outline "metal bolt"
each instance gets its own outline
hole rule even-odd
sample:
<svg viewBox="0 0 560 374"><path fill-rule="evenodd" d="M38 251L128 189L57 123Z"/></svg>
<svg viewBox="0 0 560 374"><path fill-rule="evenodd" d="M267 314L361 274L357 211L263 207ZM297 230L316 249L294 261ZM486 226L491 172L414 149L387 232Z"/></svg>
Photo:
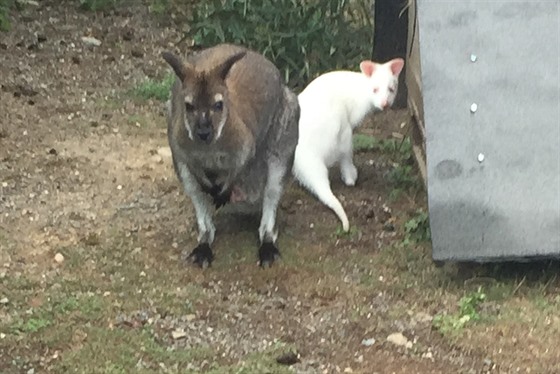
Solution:
<svg viewBox="0 0 560 374"><path fill-rule="evenodd" d="M477 111L477 107L478 107L476 103L472 103L474 104L471 104L470 109L471 113L475 113Z"/></svg>
<svg viewBox="0 0 560 374"><path fill-rule="evenodd" d="M484 161L485 157L483 153L479 153L478 158L479 163L482 163Z"/></svg>
<svg viewBox="0 0 560 374"><path fill-rule="evenodd" d="M471 54L470 59L472 63L473 61L473 63L477 61L477 56L475 54Z"/></svg>

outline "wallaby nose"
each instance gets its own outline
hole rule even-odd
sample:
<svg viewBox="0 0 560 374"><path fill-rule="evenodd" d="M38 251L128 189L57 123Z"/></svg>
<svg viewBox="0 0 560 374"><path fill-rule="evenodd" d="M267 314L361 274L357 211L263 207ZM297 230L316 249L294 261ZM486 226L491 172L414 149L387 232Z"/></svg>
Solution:
<svg viewBox="0 0 560 374"><path fill-rule="evenodd" d="M388 102L387 100L383 100L381 103L381 109L386 109L388 106Z"/></svg>
<svg viewBox="0 0 560 374"><path fill-rule="evenodd" d="M212 127L200 127L196 130L196 134L199 139L205 142L210 142L212 139L213 134Z"/></svg>

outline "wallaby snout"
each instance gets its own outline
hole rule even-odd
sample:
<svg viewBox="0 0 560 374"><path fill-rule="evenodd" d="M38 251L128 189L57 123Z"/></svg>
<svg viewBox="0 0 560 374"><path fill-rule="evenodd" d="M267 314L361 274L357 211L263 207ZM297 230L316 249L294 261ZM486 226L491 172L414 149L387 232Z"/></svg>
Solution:
<svg viewBox="0 0 560 374"><path fill-rule="evenodd" d="M198 119L195 126L195 134L198 138L204 142L209 143L213 140L214 134L214 129L211 121L209 117L206 113L202 113Z"/></svg>

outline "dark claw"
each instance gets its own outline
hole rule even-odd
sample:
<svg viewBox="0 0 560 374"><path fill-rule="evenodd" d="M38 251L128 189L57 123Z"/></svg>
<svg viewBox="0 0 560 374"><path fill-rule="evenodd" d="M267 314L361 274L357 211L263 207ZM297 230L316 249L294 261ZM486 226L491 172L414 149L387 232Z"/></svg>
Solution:
<svg viewBox="0 0 560 374"><path fill-rule="evenodd" d="M188 259L189 261L196 264L202 268L206 268L210 266L214 258L212 251L208 243L201 243L189 254Z"/></svg>
<svg viewBox="0 0 560 374"><path fill-rule="evenodd" d="M280 253L278 249L273 242L264 242L259 249L259 265L262 267L270 267L273 263L276 260L280 257Z"/></svg>

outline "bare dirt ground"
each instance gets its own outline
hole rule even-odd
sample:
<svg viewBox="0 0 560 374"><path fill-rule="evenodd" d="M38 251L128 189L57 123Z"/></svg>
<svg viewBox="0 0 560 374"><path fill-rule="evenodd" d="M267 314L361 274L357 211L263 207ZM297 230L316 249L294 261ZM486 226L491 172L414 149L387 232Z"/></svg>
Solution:
<svg viewBox="0 0 560 374"><path fill-rule="evenodd" d="M412 240L404 226L428 208L417 179L394 181L395 169L411 163L411 159L383 149L366 150L355 155L360 175L357 187L345 187L333 172L333 190L340 197L353 226L352 235L340 235L335 215L291 181L279 211L281 260L266 271L256 266L256 219L219 214L214 266L205 271L183 263L180 252L195 247L196 233L193 211L173 173L167 144L162 102L154 99L143 100L130 93L148 78L159 80L169 71L158 53L175 45L182 37L180 30L164 26L141 5L104 13L82 12L71 5L43 2L15 14L12 30L0 36L0 373L85 372L89 373L173 372L252 373L517 373L560 373L560 336L558 263L486 266L433 266L428 242ZM409 115L404 111L388 111L374 116L359 132L390 140L395 132L404 133ZM103 42L100 46L89 46L81 40L89 35Z"/></svg>

